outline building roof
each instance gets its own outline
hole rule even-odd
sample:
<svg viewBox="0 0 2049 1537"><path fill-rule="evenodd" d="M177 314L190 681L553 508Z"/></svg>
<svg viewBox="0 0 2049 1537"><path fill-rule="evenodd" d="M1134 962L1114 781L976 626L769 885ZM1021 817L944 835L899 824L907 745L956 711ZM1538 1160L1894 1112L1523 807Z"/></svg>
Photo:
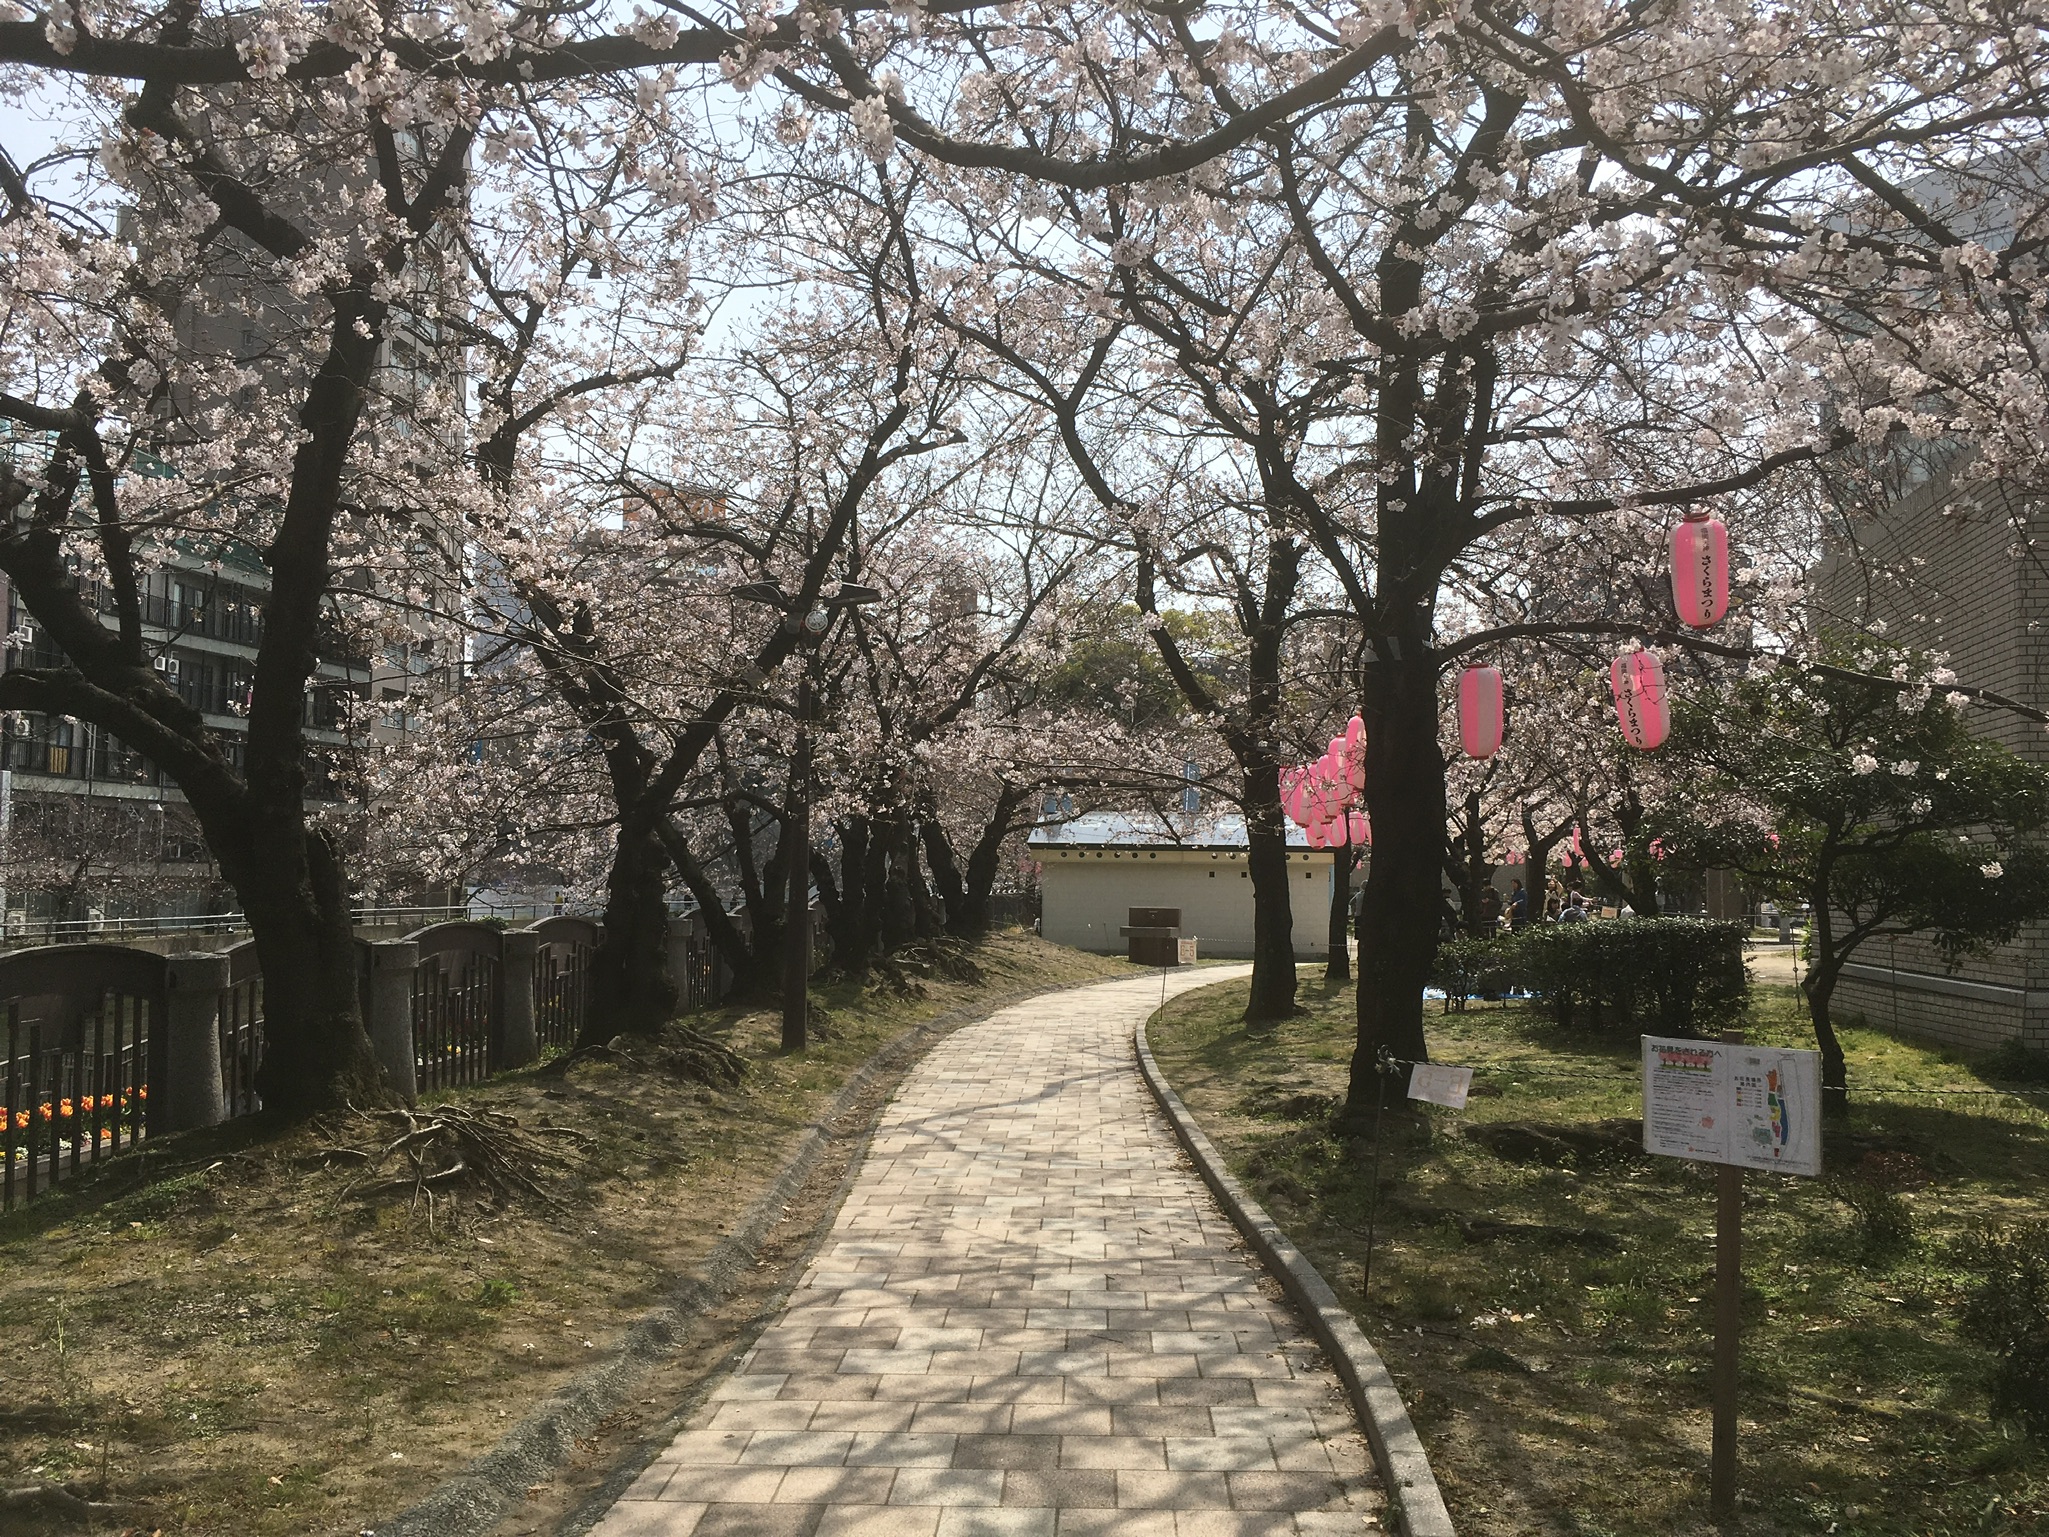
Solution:
<svg viewBox="0 0 2049 1537"><path fill-rule="evenodd" d="M1166 821L1151 813L1096 812L1036 828L1026 840L1031 848L1172 848L1245 850L1248 846L1244 817L1237 813L1177 815ZM1288 847L1309 848L1303 829L1290 822L1286 824Z"/></svg>

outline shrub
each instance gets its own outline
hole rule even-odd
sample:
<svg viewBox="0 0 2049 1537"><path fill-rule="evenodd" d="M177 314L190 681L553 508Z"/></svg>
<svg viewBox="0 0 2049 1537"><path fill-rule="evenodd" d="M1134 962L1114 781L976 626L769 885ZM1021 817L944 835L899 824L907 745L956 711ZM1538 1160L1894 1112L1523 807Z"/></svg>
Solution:
<svg viewBox="0 0 2049 1537"><path fill-rule="evenodd" d="M1513 940L1521 983L1546 1001L1555 1021L1562 1027L1643 1029L1671 1036L1695 1035L1740 1016L1748 1003L1748 979L1741 954L1747 926L1741 922L1674 918L1636 918L1549 925L1522 930Z"/></svg>
<svg viewBox="0 0 2049 1537"><path fill-rule="evenodd" d="M1529 927L1515 933L1477 939L1464 937L1441 944L1432 980L1457 1004L1474 995L1527 991L1541 998L1561 1027L1641 1029L1670 1036L1696 1035L1740 1016L1748 1003L1748 980L1741 953L1748 928L1741 922L1674 918L1605 920Z"/></svg>
<svg viewBox="0 0 2049 1537"><path fill-rule="evenodd" d="M2049 1051L2031 1048L2019 1039L2008 1039L1983 1064L1991 1077L2006 1081L2026 1083L2049 1083Z"/></svg>
<svg viewBox="0 0 2049 1537"><path fill-rule="evenodd" d="M1991 1349L1998 1358L1992 1383L1993 1411L2019 1420L2036 1437L2049 1438L2049 1222L2036 1221L1966 1238L1959 1246L1959 1263L1975 1275L1968 1287L1958 1321L1965 1336Z"/></svg>
<svg viewBox="0 0 2049 1537"><path fill-rule="evenodd" d="M1442 990L1454 1010L1462 1010L1466 1002L1474 996L1493 996L1514 990L1512 951L1516 936L1502 935L1478 937L1462 935L1440 943L1430 981Z"/></svg>
<svg viewBox="0 0 2049 1537"><path fill-rule="evenodd" d="M1830 1193L1847 1207L1851 1215L1850 1235L1859 1258L1869 1264L1882 1266L1913 1249L1916 1239L1912 1210L1901 1193L1885 1183L1855 1179L1841 1179L1830 1182Z"/></svg>

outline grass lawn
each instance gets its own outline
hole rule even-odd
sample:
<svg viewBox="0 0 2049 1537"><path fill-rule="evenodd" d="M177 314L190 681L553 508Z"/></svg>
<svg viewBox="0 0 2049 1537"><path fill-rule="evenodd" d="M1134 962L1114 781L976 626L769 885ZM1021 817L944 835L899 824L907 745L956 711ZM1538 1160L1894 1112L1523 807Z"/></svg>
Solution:
<svg viewBox="0 0 2049 1537"><path fill-rule="evenodd" d="M1661 1537L1712 1530L1706 1522L1714 1203L1710 1168L1631 1152L1629 1125L1606 1127L1621 1146L1564 1152L1555 1141L1502 1134L1502 1123L1585 1125L1641 1115L1635 1036L1563 1036L1527 1005L1484 1005L1427 1020L1434 1058L1481 1067L1468 1108L1388 1116L1381 1130L1381 1195L1371 1297L1361 1300L1372 1140L1333 1129L1353 1041L1352 990L1315 981L1303 986L1304 1013L1270 1034L1250 1038L1238 1024L1245 984L1224 985L1177 999L1149 1034L1163 1070L1258 1199L1315 1262L1385 1356L1416 1420L1461 1533L1476 1537ZM1748 1175L1742 1399L1742 1532L1905 1537L2049 1532L2049 1451L1987 1414L1988 1357L1956 1334L1954 1239L1993 1224L2049 1215L2049 1101L2000 1097L1857 1097L1858 1083L1984 1089L1968 1063L1872 1029L1847 1030L1854 1108L1847 1130L1827 1136L1828 1178ZM1759 987L1750 1038L1782 1045L1811 1045L1792 988Z"/></svg>
<svg viewBox="0 0 2049 1537"><path fill-rule="evenodd" d="M467 1108L503 1111L562 1150L539 1176L555 1206L529 1199L441 1198L433 1220L406 1189L350 1196L351 1167L321 1157L322 1147L375 1141L371 1128L339 1121L278 1136L247 1122L171 1140L117 1161L0 1222L0 1489L78 1481L134 1508L106 1527L196 1537L356 1534L407 1505L492 1444L538 1402L594 1361L708 1252L780 1169L808 1122L870 1053L907 1027L943 1011L1029 990L1135 973L1136 967L1009 933L975 951L980 980L927 980L884 991L823 987L832 1037L798 1058L780 1054L774 1014L733 1012L695 1017L750 1061L741 1087L721 1090L610 1062L579 1063L566 1075L530 1069L448 1097ZM79 1527L0 1509L0 1532L72 1532ZM643 1418L658 1421L689 1383L653 1386Z"/></svg>

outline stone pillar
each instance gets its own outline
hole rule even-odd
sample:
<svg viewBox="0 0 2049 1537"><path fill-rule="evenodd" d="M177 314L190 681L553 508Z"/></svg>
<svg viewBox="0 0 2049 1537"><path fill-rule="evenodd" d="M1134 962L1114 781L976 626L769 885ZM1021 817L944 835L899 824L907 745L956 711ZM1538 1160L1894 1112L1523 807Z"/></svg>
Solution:
<svg viewBox="0 0 2049 1537"><path fill-rule="evenodd" d="M413 983L419 963L419 944L414 940L371 941L372 968L370 1033L374 1050L394 1091L410 1104L417 1096L416 1055L413 1028Z"/></svg>
<svg viewBox="0 0 2049 1537"><path fill-rule="evenodd" d="M169 958L166 965L167 1037L164 1125L172 1132L220 1124L227 1116L219 1033L219 999L229 982L229 957L218 953L192 953Z"/></svg>
<svg viewBox="0 0 2049 1537"><path fill-rule="evenodd" d="M541 936L530 931L510 930L502 935L498 1039L495 1043L497 1070L517 1069L536 1061L539 1055L535 1001L535 992Z"/></svg>

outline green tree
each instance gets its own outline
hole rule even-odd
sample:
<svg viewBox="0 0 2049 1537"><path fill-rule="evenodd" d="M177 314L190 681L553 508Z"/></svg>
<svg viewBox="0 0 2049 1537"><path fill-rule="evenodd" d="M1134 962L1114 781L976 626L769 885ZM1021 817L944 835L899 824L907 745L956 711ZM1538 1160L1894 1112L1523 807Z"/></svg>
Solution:
<svg viewBox="0 0 2049 1537"><path fill-rule="evenodd" d="M1667 856L1691 865L1735 869L1777 899L1805 899L1812 912L1803 989L1822 1058L1825 1108L1836 1114L1847 1108L1847 1064L1829 1015L1833 992L1851 956L1874 936L1926 935L1951 962L2012 938L2026 922L2049 913L2049 864L2035 838L2049 818L2049 773L1972 731L1961 695L1945 694L1946 673L1918 654L1837 647L1816 668L1744 678L1720 697L1677 712L1669 751L1682 767L1653 822Z"/></svg>

